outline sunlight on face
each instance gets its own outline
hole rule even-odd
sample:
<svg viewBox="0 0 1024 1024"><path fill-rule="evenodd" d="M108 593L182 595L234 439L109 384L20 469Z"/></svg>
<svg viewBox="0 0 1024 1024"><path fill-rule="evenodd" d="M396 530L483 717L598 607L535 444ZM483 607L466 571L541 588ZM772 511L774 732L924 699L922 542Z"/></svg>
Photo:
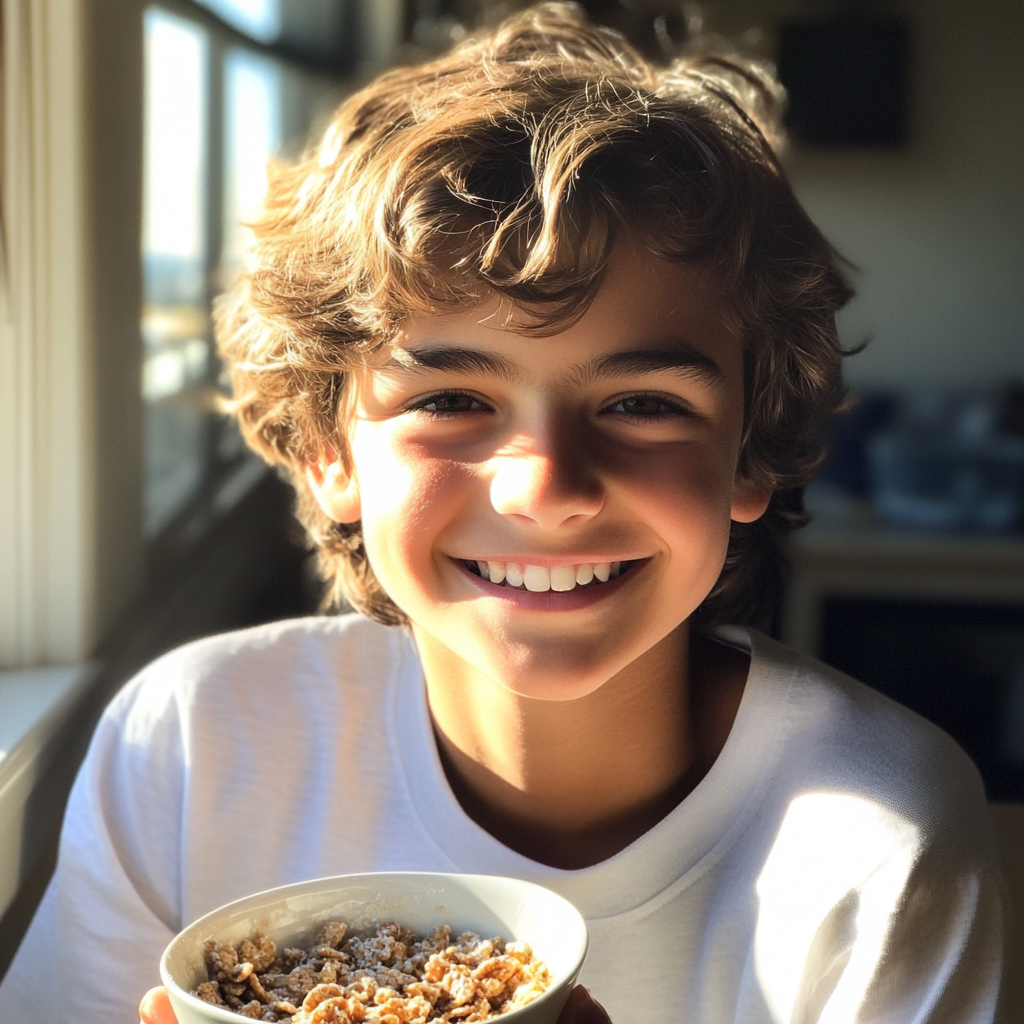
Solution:
<svg viewBox="0 0 1024 1024"><path fill-rule="evenodd" d="M683 622L711 590L724 563L731 518L751 520L763 513L769 493L735 476L743 421L743 350L695 268L644 258L621 247L592 306L579 322L552 338L532 338L505 327L496 303L475 311L408 319L385 365L356 377L350 438L355 480L334 508L336 518L361 517L366 550L381 584L410 618L419 644L434 644L519 694L558 699L590 692L656 645ZM602 567L618 564L621 576L601 582Z"/></svg>

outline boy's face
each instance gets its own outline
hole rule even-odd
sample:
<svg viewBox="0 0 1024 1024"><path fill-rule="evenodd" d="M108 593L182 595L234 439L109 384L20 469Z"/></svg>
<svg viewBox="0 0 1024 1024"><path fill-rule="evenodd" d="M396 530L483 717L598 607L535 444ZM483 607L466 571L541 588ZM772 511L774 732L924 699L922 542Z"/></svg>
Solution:
<svg viewBox="0 0 1024 1024"><path fill-rule="evenodd" d="M382 586L410 618L419 643L476 668L516 693L545 699L569 699L587 694L649 651L688 618L715 584L724 561L731 519L750 521L763 514L770 492L736 475L744 405L742 348L696 268L662 262L620 244L597 297L581 320L553 338L519 335L497 302L467 313L410 317L382 367L355 375L349 431L353 469L351 479L334 466L321 475L322 504L339 521L361 520L366 551ZM510 563L526 574L528 587L545 587L545 568L555 588L588 578L588 566L619 562L624 570L618 578L541 591L509 586ZM485 578L485 563L504 583Z"/></svg>

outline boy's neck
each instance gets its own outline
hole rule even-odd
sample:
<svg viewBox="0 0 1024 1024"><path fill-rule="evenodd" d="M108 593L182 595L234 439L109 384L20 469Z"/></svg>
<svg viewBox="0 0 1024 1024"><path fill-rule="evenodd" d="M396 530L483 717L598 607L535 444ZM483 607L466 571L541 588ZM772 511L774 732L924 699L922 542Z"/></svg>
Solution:
<svg viewBox="0 0 1024 1024"><path fill-rule="evenodd" d="M417 633L440 756L452 790L468 815L503 844L534 860L563 869L583 868L614 855L660 821L695 787L713 763L728 736L746 681L747 658L698 636L691 643L686 623L590 695L572 701L544 701L515 695L425 636Z"/></svg>

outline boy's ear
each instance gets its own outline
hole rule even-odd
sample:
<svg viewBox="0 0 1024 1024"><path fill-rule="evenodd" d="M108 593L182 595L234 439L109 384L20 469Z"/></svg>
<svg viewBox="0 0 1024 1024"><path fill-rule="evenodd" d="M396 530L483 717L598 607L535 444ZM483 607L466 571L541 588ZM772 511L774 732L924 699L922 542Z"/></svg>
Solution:
<svg viewBox="0 0 1024 1024"><path fill-rule="evenodd" d="M747 523L754 522L762 516L767 508L773 492L769 487L737 474L732 489L731 519L736 522Z"/></svg>
<svg viewBox="0 0 1024 1024"><path fill-rule="evenodd" d="M358 483L353 469L347 468L339 455L333 451L321 457L316 463L307 464L305 471L307 483L324 513L333 520L340 523L354 523L362 517Z"/></svg>

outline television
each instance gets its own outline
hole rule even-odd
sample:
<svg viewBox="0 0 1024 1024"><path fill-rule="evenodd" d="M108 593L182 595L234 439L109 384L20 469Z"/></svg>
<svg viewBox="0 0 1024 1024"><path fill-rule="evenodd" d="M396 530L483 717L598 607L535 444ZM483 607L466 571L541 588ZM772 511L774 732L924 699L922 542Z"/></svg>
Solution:
<svg viewBox="0 0 1024 1024"><path fill-rule="evenodd" d="M907 141L910 44L910 29L904 18L853 16L839 18L785 21L779 25L778 74L789 95L787 124L794 141L805 146L894 148Z"/></svg>

